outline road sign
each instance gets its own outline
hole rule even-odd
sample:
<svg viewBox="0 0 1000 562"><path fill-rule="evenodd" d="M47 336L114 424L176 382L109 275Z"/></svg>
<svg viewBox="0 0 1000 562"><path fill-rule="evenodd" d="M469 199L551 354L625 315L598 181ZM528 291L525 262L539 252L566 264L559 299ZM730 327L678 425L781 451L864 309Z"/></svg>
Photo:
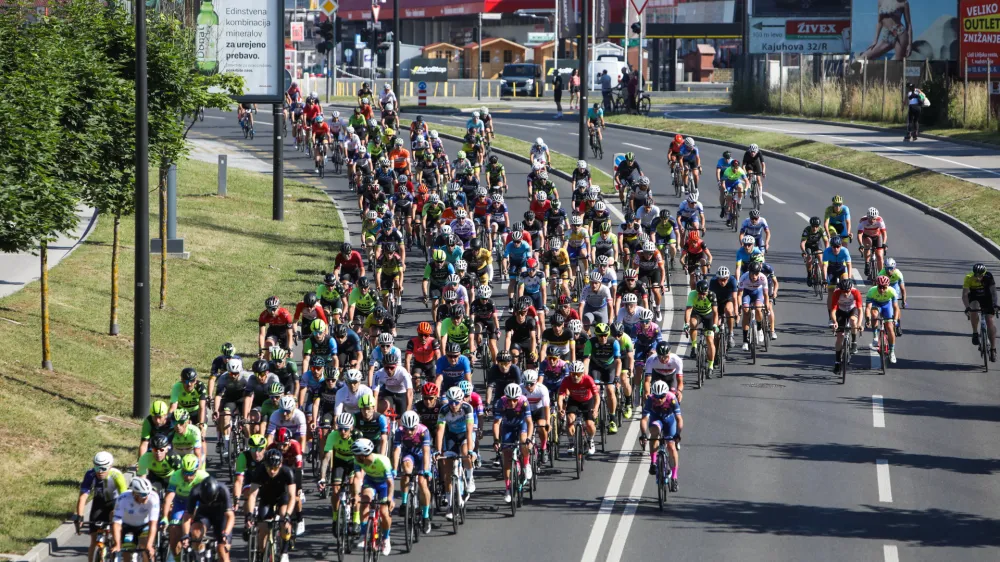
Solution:
<svg viewBox="0 0 1000 562"><path fill-rule="evenodd" d="M426 90L427 88L427 83L424 81L422 81L418 83L417 86L419 90Z"/></svg>
<svg viewBox="0 0 1000 562"><path fill-rule="evenodd" d="M339 8L339 4L333 0L324 0L319 5L320 9L328 16L332 16Z"/></svg>
<svg viewBox="0 0 1000 562"><path fill-rule="evenodd" d="M352 61L354 50L347 48L348 49L344 49L343 53L345 61L349 63Z"/></svg>
<svg viewBox="0 0 1000 562"><path fill-rule="evenodd" d="M290 30L291 40L294 42L304 42L304 22L291 22L290 26Z"/></svg>
<svg viewBox="0 0 1000 562"><path fill-rule="evenodd" d="M636 0L631 0L631 3L637 14L641 15L646 7L649 0L640 0L640 4L637 4Z"/></svg>
<svg viewBox="0 0 1000 562"><path fill-rule="evenodd" d="M290 88L292 80L292 78L291 74L287 69L285 70L284 71L284 86L286 91Z"/></svg>

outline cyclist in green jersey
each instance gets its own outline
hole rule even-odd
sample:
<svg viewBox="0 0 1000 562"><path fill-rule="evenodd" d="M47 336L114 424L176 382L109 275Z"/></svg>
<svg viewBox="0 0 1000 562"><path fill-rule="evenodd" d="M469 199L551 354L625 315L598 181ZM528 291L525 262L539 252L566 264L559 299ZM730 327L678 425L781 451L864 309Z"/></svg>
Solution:
<svg viewBox="0 0 1000 562"><path fill-rule="evenodd" d="M267 444L264 436L260 434L254 434L249 437L248 442L248 449L242 452L237 458L234 469L233 494L232 493L234 507L238 507L244 490L249 486L247 480L259 464L263 461L264 453Z"/></svg>
<svg viewBox="0 0 1000 562"><path fill-rule="evenodd" d="M470 361L474 363L476 359L474 351L470 349L470 336L472 324L466 313L464 305L460 304L455 304L451 309L449 317L439 324L439 336L443 349L447 346L448 342L453 342L459 344L462 348L462 353L470 356Z"/></svg>
<svg viewBox="0 0 1000 562"><path fill-rule="evenodd" d="M168 439L172 431L172 424L171 417L167 403L163 401L158 400L153 402L150 408L150 415L143 420L140 437L139 458L148 450L150 440L158 434L166 435Z"/></svg>
<svg viewBox="0 0 1000 562"><path fill-rule="evenodd" d="M361 277L351 292L348 299L348 317L353 320L359 318L363 319L372 313L378 303L378 291L371 287L368 277Z"/></svg>
<svg viewBox="0 0 1000 562"><path fill-rule="evenodd" d="M719 317L717 297L714 292L709 291L710 285L708 279L700 279L696 285L696 289L689 292L685 312L685 333L691 338L691 357L697 357L697 334L699 323L706 332L706 339L707 351L706 355L709 378L714 368L714 361L716 348L714 335L717 321Z"/></svg>
<svg viewBox="0 0 1000 562"><path fill-rule="evenodd" d="M612 339L618 342L620 350L621 366L621 379L622 391L624 398L623 417L630 420L632 416L632 393L631 378L629 375L632 371L634 367L634 354L635 348L632 337L625 330L624 322L615 322L610 325Z"/></svg>
<svg viewBox="0 0 1000 562"><path fill-rule="evenodd" d="M190 422L190 417L187 411L183 409L177 409L172 414L174 425L174 433L172 439L173 448L178 454L182 455L193 454L198 457L200 462L204 462L205 454L202 444L202 435L200 429Z"/></svg>
<svg viewBox="0 0 1000 562"><path fill-rule="evenodd" d="M183 530L180 522L188 508L187 500L194 488L210 475L204 470L197 456L189 454L182 457L180 470L175 471L170 478L162 506L161 526L169 523L169 540L170 554L167 558L176 560L180 555Z"/></svg>
<svg viewBox="0 0 1000 562"><path fill-rule="evenodd" d="M195 368L187 367L181 371L181 380L174 384L171 391L170 406L170 412L180 408L185 409L191 418L195 419L200 431L205 432L205 416L208 393L207 387L204 382L198 380L198 376Z"/></svg>
<svg viewBox="0 0 1000 562"><path fill-rule="evenodd" d="M336 431L330 432L326 440L324 447L325 456L322 462L318 487L321 493L325 493L327 482L326 477L330 476L329 486L333 517L334 534L337 534L340 500L339 495L341 484L346 481L350 481L355 471L354 455L350 452L352 445L358 440L364 438L363 434L355 428L355 416L347 412L343 412L337 416ZM356 504L352 513L352 523L358 524L360 519Z"/></svg>
<svg viewBox="0 0 1000 562"><path fill-rule="evenodd" d="M391 513L394 507L394 480L391 462L389 458L383 454L374 454L374 444L368 439L362 438L355 441L351 448L355 461L355 469L365 475L360 481L356 480L355 489L359 494L361 506L360 520L365 521L361 529L361 537L365 536L368 515L368 511L373 503L378 503L380 512L379 522L382 539L382 555L389 555L391 551L390 537L391 525ZM364 548L364 538L357 547Z"/></svg>
<svg viewBox="0 0 1000 562"><path fill-rule="evenodd" d="M166 490L171 476L181 465L181 456L171 451L171 444L169 438L165 435L159 434L152 439L150 449L140 457L136 471L137 476L148 478L157 490Z"/></svg>
<svg viewBox="0 0 1000 562"><path fill-rule="evenodd" d="M596 130L596 135L599 140L603 140L601 130L605 128L604 115L604 111L598 103L594 103L592 107L587 110L588 132Z"/></svg>
<svg viewBox="0 0 1000 562"><path fill-rule="evenodd" d="M875 313L878 312L877 321L882 323L887 337L889 352L889 362L895 364L896 360L894 349L896 338L896 333L894 329L894 319L898 317L899 311L899 303L897 294L891 286L889 276L878 276L875 285L866 294L865 317L870 327L874 328L876 320ZM879 344L877 336L872 340L872 348L877 349Z"/></svg>
<svg viewBox="0 0 1000 562"><path fill-rule="evenodd" d="M489 187L502 186L507 186L507 179L504 165L501 163L496 155L491 155L486 169Z"/></svg>

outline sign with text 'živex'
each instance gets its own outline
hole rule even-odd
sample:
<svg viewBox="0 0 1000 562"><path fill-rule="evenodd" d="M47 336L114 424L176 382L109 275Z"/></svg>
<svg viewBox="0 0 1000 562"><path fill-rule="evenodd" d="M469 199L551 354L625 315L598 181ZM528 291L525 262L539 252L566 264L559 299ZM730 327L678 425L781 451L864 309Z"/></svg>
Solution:
<svg viewBox="0 0 1000 562"><path fill-rule="evenodd" d="M283 38L283 5L281 0L202 0L196 20L197 70L203 74L232 73L244 77L246 89L240 100L255 103L280 103L283 98L284 43Z"/></svg>

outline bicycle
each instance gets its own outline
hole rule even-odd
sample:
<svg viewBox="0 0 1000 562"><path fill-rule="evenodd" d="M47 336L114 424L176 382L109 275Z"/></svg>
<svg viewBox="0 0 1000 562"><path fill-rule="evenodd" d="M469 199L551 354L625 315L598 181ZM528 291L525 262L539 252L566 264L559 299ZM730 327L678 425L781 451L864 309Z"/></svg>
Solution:
<svg viewBox="0 0 1000 562"><path fill-rule="evenodd" d="M583 420L581 415L577 415L574 424L574 429L575 433L574 438L575 443L574 452L575 457L576 479L580 479L584 466L585 458L584 449L586 445L584 436L585 428Z"/></svg>
<svg viewBox="0 0 1000 562"><path fill-rule="evenodd" d="M344 472L338 494L339 503L337 512L338 514L338 523L335 529L335 536L337 540L336 549L338 562L342 562L345 554L351 554L353 546L350 529L354 503L353 487L351 481L353 473Z"/></svg>
<svg viewBox="0 0 1000 562"><path fill-rule="evenodd" d="M265 521L268 527L267 543L265 547L264 556L262 560L256 562L280 562L282 555L286 554L287 545L282 536L281 530L282 526L282 520L281 516L276 514L274 517ZM251 557L253 557L257 549L251 549ZM256 537L257 535L255 531L251 530L251 536Z"/></svg>
<svg viewBox="0 0 1000 562"><path fill-rule="evenodd" d="M380 528L380 504L390 502L387 498L369 506L366 531L364 536L363 559L367 562L376 562L382 554L382 550L384 543L384 537Z"/></svg>
<svg viewBox="0 0 1000 562"><path fill-rule="evenodd" d="M240 120L241 128L243 132L245 139L250 138L248 139L253 140L254 136L254 128L250 121L250 112L246 110Z"/></svg>
<svg viewBox="0 0 1000 562"><path fill-rule="evenodd" d="M724 375L726 362L726 358L728 353L728 323L725 315L721 315L720 321L721 323L714 332L716 352L715 355L715 372L720 380Z"/></svg>
<svg viewBox="0 0 1000 562"><path fill-rule="evenodd" d="M465 520L466 512L465 502L468 496L466 495L467 483L464 469L462 465L462 456L452 451L446 451L442 457L453 460L452 465L452 471L450 475L439 474L440 478L449 477L451 481L451 489L448 508L451 521L453 534L458 535L459 524L464 524Z"/></svg>
<svg viewBox="0 0 1000 562"><path fill-rule="evenodd" d="M697 375L697 388L701 390L708 375L707 356L707 339L705 335L705 329L698 330L696 355Z"/></svg>
<svg viewBox="0 0 1000 562"><path fill-rule="evenodd" d="M980 343L978 347L980 354L983 359L984 369L985 373L989 371L989 364L992 351L992 343L990 338L985 314L980 312L979 317L980 321L978 330ZM1000 311L994 311L995 318ZM966 309L966 315L971 310Z"/></svg>
<svg viewBox="0 0 1000 562"><path fill-rule="evenodd" d="M756 364L758 340L758 326L756 318L756 310L759 310L761 307L754 306L750 311L749 330L749 350L752 364ZM766 317L766 313L762 316Z"/></svg>
<svg viewBox="0 0 1000 562"><path fill-rule="evenodd" d="M501 451L505 449L511 449L511 472L508 486L506 490L511 495L510 508L512 517L516 516L516 512L518 508L523 506L523 496L525 484L525 476L523 468L521 464L520 443L509 443L501 446ZM530 490L530 482L528 486Z"/></svg>
<svg viewBox="0 0 1000 562"><path fill-rule="evenodd" d="M749 195L752 202L752 208L758 211L761 207L761 203L762 193L759 179L757 174L751 173L749 176L750 190Z"/></svg>
<svg viewBox="0 0 1000 562"><path fill-rule="evenodd" d="M548 459L550 468L555 468L555 461L559 460L560 456L559 448L560 446L560 435L559 431L561 426L559 413L555 407L550 409L548 442L547 447Z"/></svg>
<svg viewBox="0 0 1000 562"><path fill-rule="evenodd" d="M888 336L883 327L883 322L878 308L873 307L874 317L871 321L874 331L874 337L877 344L880 361L880 373L885 376L887 365L889 357L889 349Z"/></svg>
<svg viewBox="0 0 1000 562"><path fill-rule="evenodd" d="M419 542L420 538L421 513L419 479L418 474L410 474L407 489L409 500L402 510L404 521L405 547L407 554L411 551L413 544Z"/></svg>
<svg viewBox="0 0 1000 562"><path fill-rule="evenodd" d="M672 184L674 188L675 197L681 197L681 175L680 164L678 160L672 161L670 166L672 177Z"/></svg>
<svg viewBox="0 0 1000 562"><path fill-rule="evenodd" d="M657 450L656 473L656 480L658 501L660 512L665 511L665 507L667 500L667 495L674 483L669 465L669 455L666 444L668 440L660 436ZM648 439L645 435L641 435L639 443L644 450Z"/></svg>
<svg viewBox="0 0 1000 562"><path fill-rule="evenodd" d="M841 365L840 370L841 379L840 384L845 384L852 354L851 349L855 345L856 337L856 331L848 326L839 326L836 333L841 333L848 332L843 337L842 347L838 356Z"/></svg>
<svg viewBox="0 0 1000 562"><path fill-rule="evenodd" d="M693 172L696 170L700 172L702 167L692 167L686 164L686 177L685 192L689 194L694 193L697 197L699 193L699 189Z"/></svg>
<svg viewBox="0 0 1000 562"><path fill-rule="evenodd" d="M815 296L821 299L826 297L825 284L822 275L822 252L813 252L811 255L811 260L808 272L809 278L813 287Z"/></svg>
<svg viewBox="0 0 1000 562"><path fill-rule="evenodd" d="M600 390L600 403L598 411L598 418L595 423L597 424L600 437L600 449L602 453L606 453L607 435L608 423L612 421L612 416L607 409L607 386L613 386L612 383L606 383L602 381L595 381Z"/></svg>
<svg viewBox="0 0 1000 562"><path fill-rule="evenodd" d="M331 147L332 155L331 160L333 164L333 174L340 174L342 170L344 162L344 157L341 146L340 140L335 138L332 142Z"/></svg>
<svg viewBox="0 0 1000 562"><path fill-rule="evenodd" d="M603 158L603 150L601 138L596 131L596 127L592 126L589 133L589 145L595 158L599 160Z"/></svg>

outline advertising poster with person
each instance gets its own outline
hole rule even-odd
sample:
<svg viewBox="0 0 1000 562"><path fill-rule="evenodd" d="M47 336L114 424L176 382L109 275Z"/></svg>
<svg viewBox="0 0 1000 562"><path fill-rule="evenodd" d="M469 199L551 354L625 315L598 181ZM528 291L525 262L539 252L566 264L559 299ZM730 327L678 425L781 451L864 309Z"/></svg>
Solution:
<svg viewBox="0 0 1000 562"><path fill-rule="evenodd" d="M851 23L852 50L858 58L870 60L886 58L894 60L914 60L949 61L958 59L959 49L957 3L937 0L853 0Z"/></svg>
<svg viewBox="0 0 1000 562"><path fill-rule="evenodd" d="M281 0L202 0L196 19L197 70L204 74L230 73L242 76L245 82L245 96L241 99L254 102L280 101L282 96L282 81L284 67L283 8Z"/></svg>

